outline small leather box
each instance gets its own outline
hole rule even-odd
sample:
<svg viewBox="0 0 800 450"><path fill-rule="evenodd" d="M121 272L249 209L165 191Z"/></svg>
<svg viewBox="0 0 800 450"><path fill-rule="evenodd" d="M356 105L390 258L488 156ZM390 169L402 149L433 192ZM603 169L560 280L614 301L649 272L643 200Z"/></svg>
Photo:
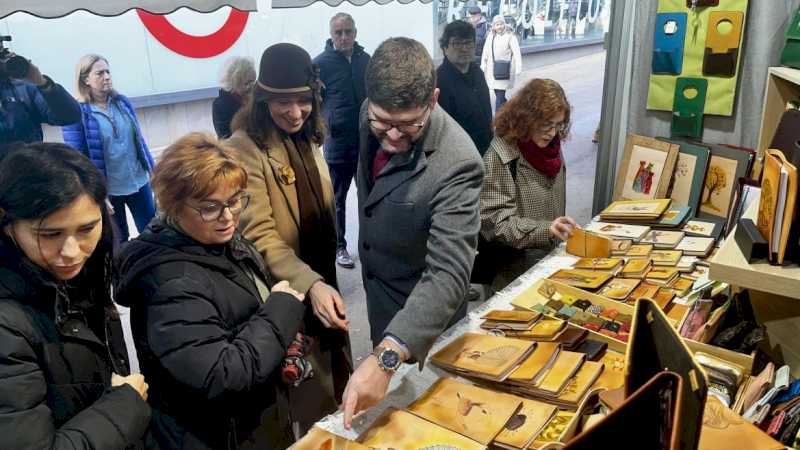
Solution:
<svg viewBox="0 0 800 450"><path fill-rule="evenodd" d="M755 223L750 218L743 218L739 220L734 237L735 241L748 263L758 259L766 259L768 255L768 244L759 231Z"/></svg>

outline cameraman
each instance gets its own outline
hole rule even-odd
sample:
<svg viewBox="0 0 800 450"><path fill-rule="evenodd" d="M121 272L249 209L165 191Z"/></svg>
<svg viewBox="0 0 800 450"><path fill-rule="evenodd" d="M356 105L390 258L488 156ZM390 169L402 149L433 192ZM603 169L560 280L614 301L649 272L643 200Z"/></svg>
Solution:
<svg viewBox="0 0 800 450"><path fill-rule="evenodd" d="M81 111L78 103L63 87L41 73L34 64L29 62L27 73L22 78L12 78L6 69L7 65L0 61L0 145L15 142L43 141L42 122L54 125L66 125L81 121ZM16 55L7 52L5 62Z"/></svg>

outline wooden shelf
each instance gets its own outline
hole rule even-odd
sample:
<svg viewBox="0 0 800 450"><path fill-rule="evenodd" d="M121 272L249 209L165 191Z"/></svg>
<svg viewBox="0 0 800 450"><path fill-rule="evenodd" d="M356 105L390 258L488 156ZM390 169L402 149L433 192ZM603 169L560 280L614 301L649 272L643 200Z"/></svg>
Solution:
<svg viewBox="0 0 800 450"><path fill-rule="evenodd" d="M762 262L748 263L734 239L734 229L710 262L710 279L721 281L740 287L769 293L796 299L800 299L800 266L795 265L781 267L770 265L766 260ZM744 217L753 218L757 212L758 205L756 201L745 213Z"/></svg>
<svg viewBox="0 0 800 450"><path fill-rule="evenodd" d="M764 153L771 143L787 102L793 100L800 100L800 70L786 67L769 67L764 94L764 102L762 112L757 151L757 158L752 177L757 179L759 177Z"/></svg>

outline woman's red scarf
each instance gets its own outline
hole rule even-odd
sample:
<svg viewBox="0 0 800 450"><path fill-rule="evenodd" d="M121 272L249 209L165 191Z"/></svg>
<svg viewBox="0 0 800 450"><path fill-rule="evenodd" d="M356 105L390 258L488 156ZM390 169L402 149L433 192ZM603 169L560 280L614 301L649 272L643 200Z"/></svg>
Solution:
<svg viewBox="0 0 800 450"><path fill-rule="evenodd" d="M555 138L544 148L538 146L532 141L519 142L518 147L526 161L540 172L553 179L559 172L562 165L562 161L560 151L560 138Z"/></svg>

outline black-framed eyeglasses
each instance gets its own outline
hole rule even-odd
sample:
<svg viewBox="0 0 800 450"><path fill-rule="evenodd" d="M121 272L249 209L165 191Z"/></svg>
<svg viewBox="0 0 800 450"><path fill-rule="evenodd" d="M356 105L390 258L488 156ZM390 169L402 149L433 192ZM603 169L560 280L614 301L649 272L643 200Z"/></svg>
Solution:
<svg viewBox="0 0 800 450"><path fill-rule="evenodd" d="M390 122L386 122L378 119L370 118L367 119L371 127L377 131L383 133L387 133L392 129L396 129L400 132L406 135L411 135L422 129L427 124L428 117L416 123L412 122L400 123ZM426 114L430 109L430 105L426 105L422 114Z"/></svg>
<svg viewBox="0 0 800 450"><path fill-rule="evenodd" d="M458 49L467 49L475 47L476 44L474 40L451 40L449 44L450 47Z"/></svg>
<svg viewBox="0 0 800 450"><path fill-rule="evenodd" d="M219 220L225 209L227 208L232 215L236 216L246 209L250 200L250 195L245 193L235 196L227 201L222 203L218 202L211 202L199 208L187 204L188 207L198 212L201 218L205 222L211 222Z"/></svg>

